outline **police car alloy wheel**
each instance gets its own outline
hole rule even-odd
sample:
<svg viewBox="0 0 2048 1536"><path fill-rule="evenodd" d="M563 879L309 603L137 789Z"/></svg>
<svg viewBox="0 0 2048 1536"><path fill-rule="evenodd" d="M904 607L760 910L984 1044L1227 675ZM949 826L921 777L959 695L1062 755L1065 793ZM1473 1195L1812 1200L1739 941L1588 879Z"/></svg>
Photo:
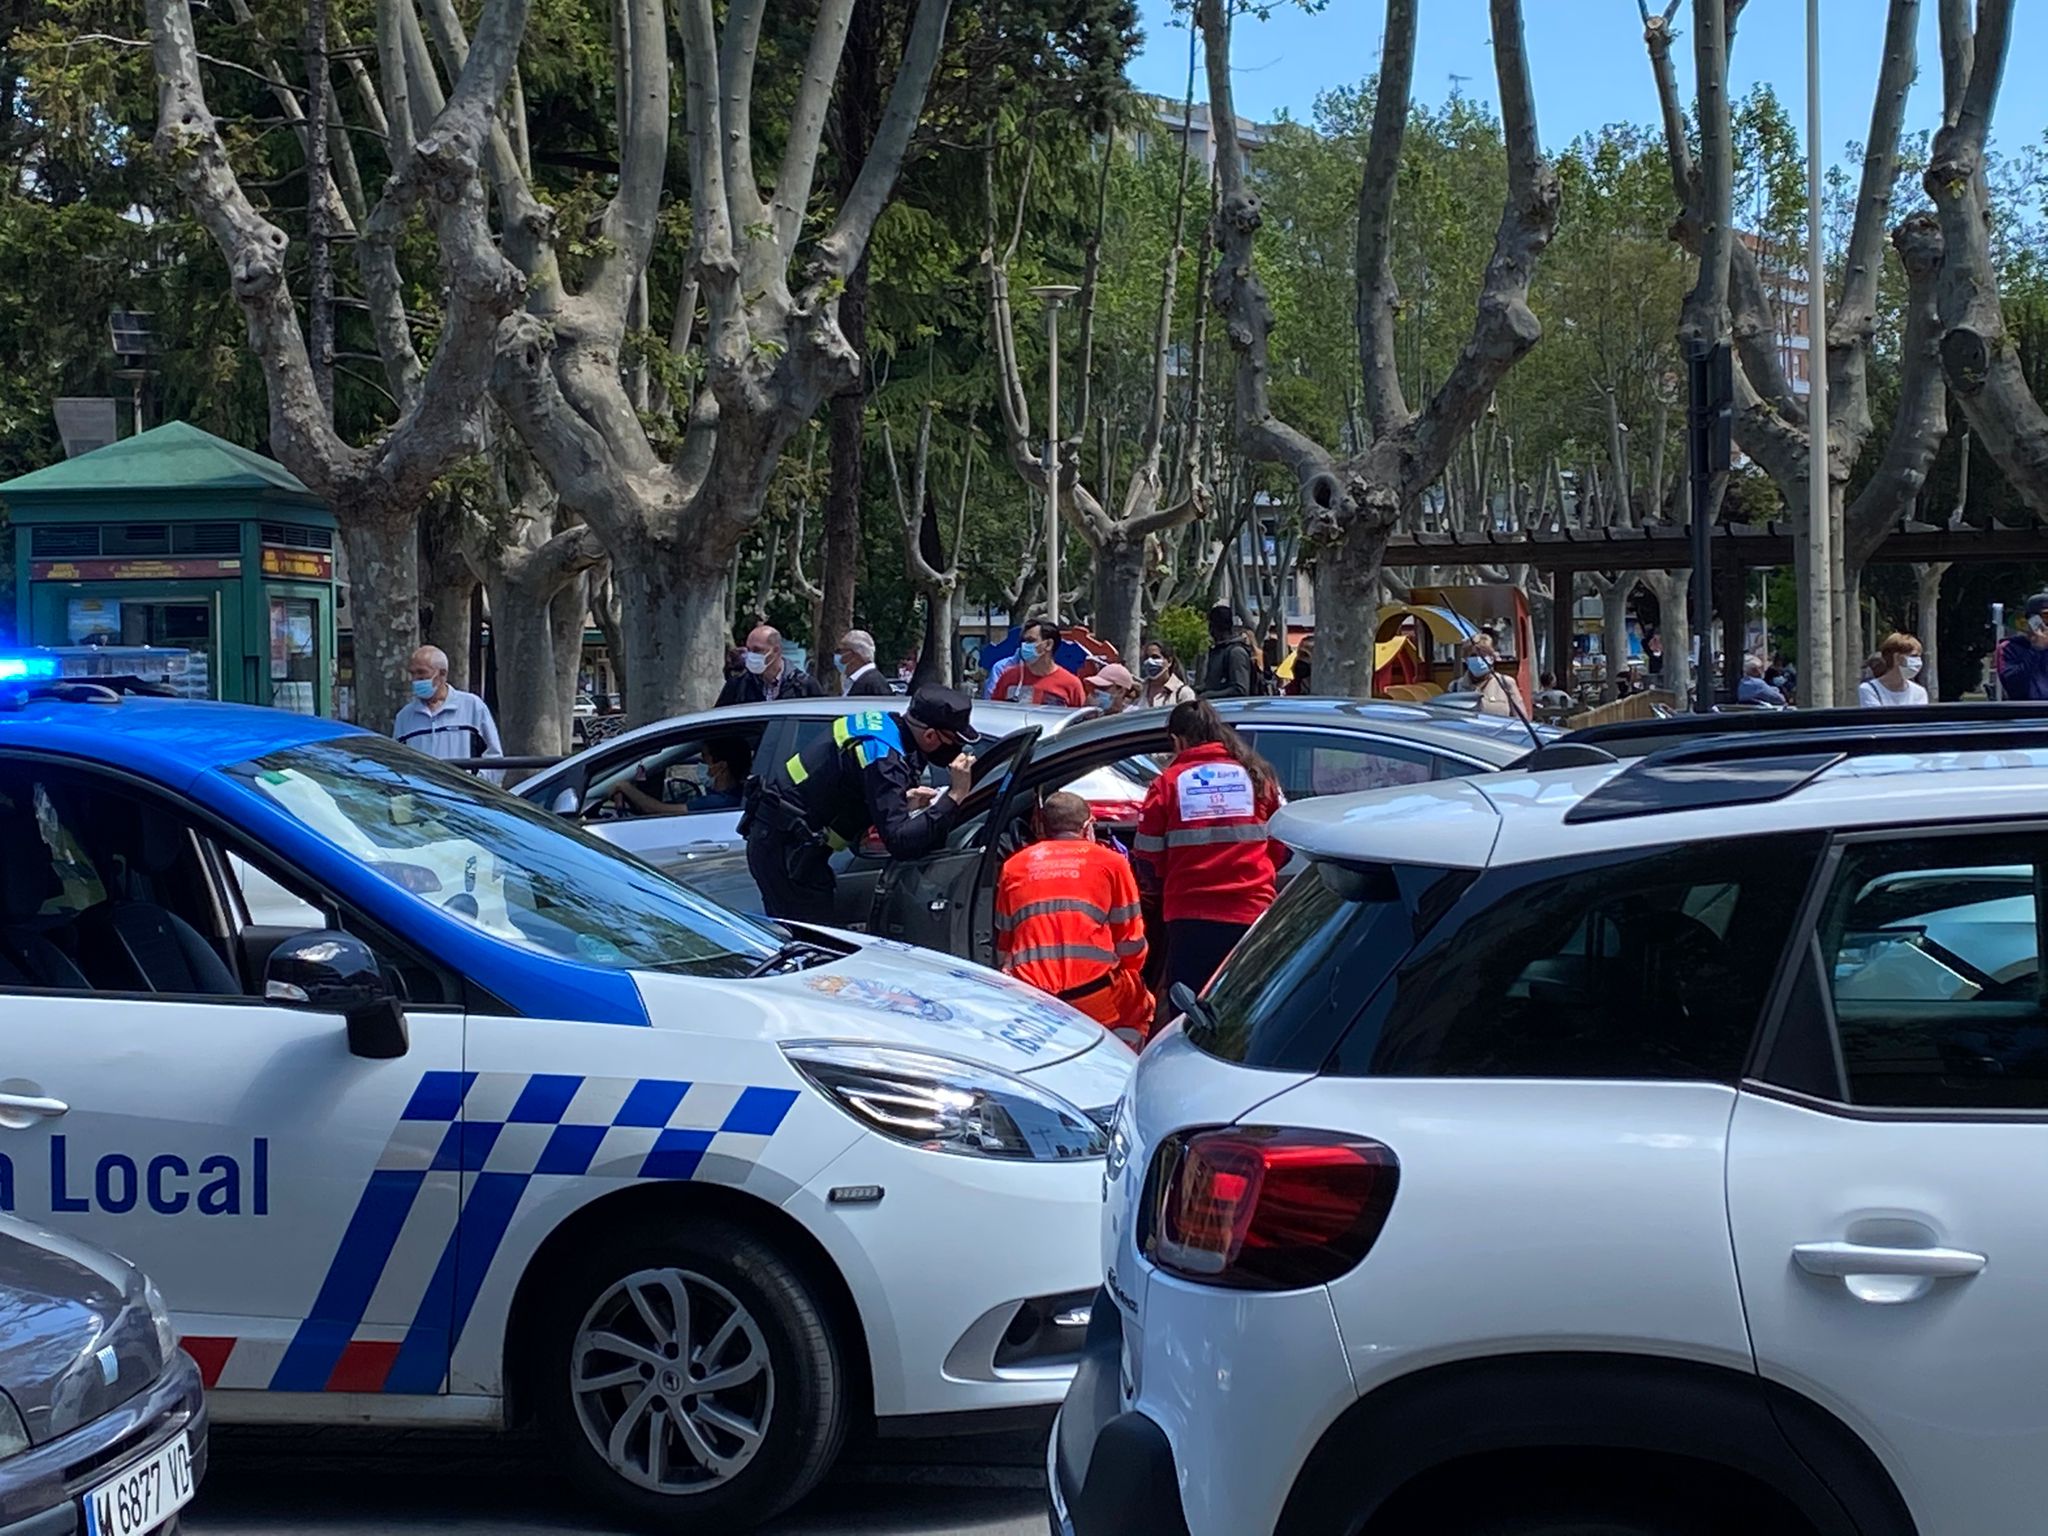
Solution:
<svg viewBox="0 0 2048 1536"><path fill-rule="evenodd" d="M669 1268L638 1271L611 1287L594 1303L572 1345L572 1389L581 1426L620 1477L659 1493L692 1493L725 1481L743 1471L761 1447L774 1407L774 1376L765 1339L750 1313L726 1289L696 1272Z"/></svg>
<svg viewBox="0 0 2048 1536"><path fill-rule="evenodd" d="M648 1528L676 1532L738 1532L766 1520L807 1494L831 1464L847 1430L847 1383L838 1344L807 1277L768 1241L729 1222L670 1218L602 1243L558 1282L546 1322L543 1423L583 1483L617 1512Z"/></svg>

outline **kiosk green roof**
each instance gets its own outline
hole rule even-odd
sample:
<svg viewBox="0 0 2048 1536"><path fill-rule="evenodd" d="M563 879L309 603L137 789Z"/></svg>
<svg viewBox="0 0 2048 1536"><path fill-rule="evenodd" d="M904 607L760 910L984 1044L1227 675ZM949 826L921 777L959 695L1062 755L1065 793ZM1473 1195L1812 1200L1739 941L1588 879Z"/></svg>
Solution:
<svg viewBox="0 0 2048 1536"><path fill-rule="evenodd" d="M184 422L173 422L1 483L0 497L10 500L76 496L101 498L151 493L189 493L291 499L317 505L319 498L278 462Z"/></svg>

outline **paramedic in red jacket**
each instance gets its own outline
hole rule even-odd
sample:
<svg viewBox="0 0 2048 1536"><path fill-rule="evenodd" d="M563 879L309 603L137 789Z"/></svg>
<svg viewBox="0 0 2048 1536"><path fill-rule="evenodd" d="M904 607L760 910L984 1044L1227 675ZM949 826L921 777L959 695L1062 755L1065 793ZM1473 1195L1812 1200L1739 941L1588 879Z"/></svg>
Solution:
<svg viewBox="0 0 2048 1536"><path fill-rule="evenodd" d="M1008 858L999 877L994 922L998 965L1004 971L1067 1002L1104 1025L1134 1048L1143 1044L1152 1023L1155 1002L1141 977L1147 949L1135 877L1128 859L1095 840L1089 804L1078 795L1061 791L1048 797L1038 814L1041 839Z"/></svg>
<svg viewBox="0 0 2048 1536"><path fill-rule="evenodd" d="M1267 821L1284 801L1271 767L1202 699L1176 705L1167 722L1177 755L1150 787L1140 813L1134 853L1149 866L1160 886L1167 955L1162 996L1180 981L1199 993L1229 952L1276 896L1276 871L1288 860L1287 849L1267 836Z"/></svg>

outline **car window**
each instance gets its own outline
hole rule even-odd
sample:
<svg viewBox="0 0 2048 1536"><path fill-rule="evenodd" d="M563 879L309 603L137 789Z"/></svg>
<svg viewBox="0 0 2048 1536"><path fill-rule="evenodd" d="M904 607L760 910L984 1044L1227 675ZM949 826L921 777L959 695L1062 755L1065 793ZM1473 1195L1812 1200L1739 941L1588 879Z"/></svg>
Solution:
<svg viewBox="0 0 2048 1536"><path fill-rule="evenodd" d="M229 772L331 845L360 861L391 886L503 941L591 966L674 970L707 975L745 975L777 949L776 937L753 921L696 897L639 861L531 804L498 792L401 745L365 733L295 746L234 767Z"/></svg>
<svg viewBox="0 0 2048 1536"><path fill-rule="evenodd" d="M1905 838L1843 847L1816 932L1849 1102L1862 1105L1929 1108L2048 1107L2048 1005L2040 963L2041 893L2048 870L2048 834L2000 834L1993 836Z"/></svg>
<svg viewBox="0 0 2048 1536"><path fill-rule="evenodd" d="M1318 861L1286 887L1271 908L1229 956L1205 993L1205 1006L1187 1022L1188 1039L1212 1055L1257 1067L1315 1071L1364 1003L1471 878L1469 873L1418 866L1357 865Z"/></svg>
<svg viewBox="0 0 2048 1536"><path fill-rule="evenodd" d="M1435 755L1425 749L1372 737L1346 733L1270 729L1252 734L1255 747L1272 764L1289 801L1429 782L1432 777Z"/></svg>
<svg viewBox="0 0 2048 1536"><path fill-rule="evenodd" d="M1738 1077L1807 887L1820 840L1814 836L1732 839L1489 870L1380 991L1339 1049L1346 1075L1541 1077L1578 1079L1673 1078L1733 1081Z"/></svg>
<svg viewBox="0 0 2048 1536"><path fill-rule="evenodd" d="M755 758L765 732L765 724L755 721L667 740L660 746L615 765L592 782L583 804L584 819L628 819L648 815L686 815L739 810L741 787L756 769ZM724 765L723 773L714 769L713 760Z"/></svg>
<svg viewBox="0 0 2048 1536"><path fill-rule="evenodd" d="M71 824L60 814L49 793L45 779L39 776L32 781L18 782L0 790L0 810L31 820L41 847L40 856L47 859L53 876L37 916L77 915L107 900L108 888L98 868Z"/></svg>

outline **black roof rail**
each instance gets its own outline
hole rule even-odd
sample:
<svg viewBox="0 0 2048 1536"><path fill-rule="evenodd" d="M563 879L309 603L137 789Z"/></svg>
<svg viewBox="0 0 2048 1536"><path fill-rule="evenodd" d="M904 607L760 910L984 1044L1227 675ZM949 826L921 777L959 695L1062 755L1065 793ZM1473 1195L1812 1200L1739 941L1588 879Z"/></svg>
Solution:
<svg viewBox="0 0 2048 1536"><path fill-rule="evenodd" d="M1685 713L1662 718L1620 721L1584 727L1566 733L1555 745L1596 746L1617 758L1641 757L1682 741L1719 736L1772 736L1833 728L1862 728L1881 724L1885 730L1988 723L2011 724L2033 721L2048 724L2048 702L2008 701L1934 704L1905 711L1853 707L1821 709L1760 709L1715 713ZM1516 767L1562 766L1523 762Z"/></svg>
<svg viewBox="0 0 2048 1536"><path fill-rule="evenodd" d="M1801 716L1803 727L1762 732L1713 734L1674 742L1637 760L1586 796L1563 817L1569 825L1673 811L1760 803L1785 798L1847 758L1907 753L2048 749L2048 709L2019 710L2007 705L1999 715L1923 720L1924 710L1915 710L1910 720L1891 710L1814 711Z"/></svg>

